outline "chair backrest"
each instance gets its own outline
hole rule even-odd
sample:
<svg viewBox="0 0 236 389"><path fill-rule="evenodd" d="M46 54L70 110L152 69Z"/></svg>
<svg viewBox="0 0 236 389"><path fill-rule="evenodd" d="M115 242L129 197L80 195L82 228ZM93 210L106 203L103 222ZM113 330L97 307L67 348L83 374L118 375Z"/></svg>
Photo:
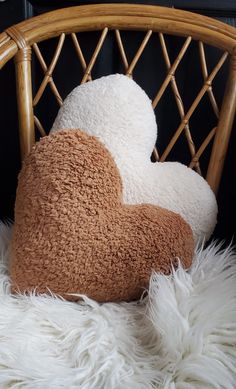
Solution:
<svg viewBox="0 0 236 389"><path fill-rule="evenodd" d="M4 66L11 58L15 58L17 96L21 150L22 158L29 152L35 140L35 126L43 136L46 132L40 120L35 114L35 110L48 84L60 106L63 101L53 77L53 73L61 52L65 38L68 34L72 41L83 70L83 75L80 82L84 83L92 79L92 71L97 60L99 54L109 33L114 34L120 57L124 67L124 73L131 77L135 74L135 70L152 36L158 38L166 69L166 74L158 90L153 97L153 109L157 107L165 91L170 88L173 94L179 115L179 121L166 146L160 156L156 148L153 154L156 160L165 161L173 148L183 134L187 142L190 156L189 167L196 169L200 174L200 159L204 154L205 150L211 148L206 178L215 193L218 189L236 110L236 29L216 20L188 12L156 6L127 4L98 4L100 5L78 6L58 10L32 18L9 28L0 35L0 68ZM176 71L193 41L197 42L199 63L201 69L203 83L199 85L198 92L186 109L179 85L176 79ZM215 115L215 125L207 131L200 144L196 147L190 123L192 117L204 96L208 96L212 108ZM90 60L86 63L77 33L81 33L87 31L101 31L97 44ZM144 31L144 36L132 60L128 60L126 51L122 37L122 30L129 31ZM221 108L217 103L214 93L213 82L221 69L228 60L229 66L227 73L227 81L223 93ZM43 41L59 36L57 47L50 65L48 67L38 44ZM33 98L31 69L32 65L32 52L39 62L44 74L42 82ZM185 38L183 44L174 60L170 58L166 38L166 34ZM220 49L220 55L214 67L209 70L205 48L205 44Z"/></svg>

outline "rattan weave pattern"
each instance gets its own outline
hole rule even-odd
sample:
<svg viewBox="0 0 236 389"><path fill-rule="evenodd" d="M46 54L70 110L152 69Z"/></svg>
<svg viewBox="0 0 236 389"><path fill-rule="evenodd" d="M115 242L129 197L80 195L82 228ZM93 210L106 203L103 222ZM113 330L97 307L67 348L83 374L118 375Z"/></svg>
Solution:
<svg viewBox="0 0 236 389"><path fill-rule="evenodd" d="M215 127L206 137L197 151L194 142L191 132L189 121L205 93L207 93L213 109L216 115L217 120L219 116L219 111L213 91L212 82L223 65L228 55L226 51L209 75L208 72L203 42L199 42L199 61L200 59L204 83L197 96L187 113L184 106L175 77L175 73L179 65L190 45L192 41L192 37L187 37L175 61L171 64L164 34L160 33L155 35L160 41L167 70L167 74L162 84L153 100L153 108L155 109L165 92L170 83L175 99L181 120L180 124L161 157L155 147L154 153L156 160L165 161L182 132L184 130L185 135L191 156L189 167L196 169L200 174L201 172L199 159L208 145L212 140L216 132ZM43 95L43 94L48 83L60 107L62 104L63 100L53 79L53 72L61 54L65 38L65 34L61 34L51 63L47 66L41 52L38 44L33 44L33 48L45 74L42 82L34 98L33 102L34 108ZM84 73L81 84L86 82L92 80L92 71L102 47L108 33L108 29L104 29L101 34L93 54L87 66L85 58L79 42L79 38L75 33L71 34L74 45ZM115 34L120 54L124 67L124 73L130 77L134 77L135 68L147 45L152 33L151 29L146 33L137 51L129 65L120 30L115 30ZM35 124L41 135L45 135L48 131L44 129L39 119L35 115Z"/></svg>
<svg viewBox="0 0 236 389"><path fill-rule="evenodd" d="M171 134L169 141L161 155L158 150L154 149L154 156L156 160L165 161L179 138L184 136L188 146L190 158L189 166L201 173L200 160L205 150L213 144L207 175L207 179L213 190L217 192L222 172L225 157L235 114L236 102L236 30L215 20L183 11L153 6L122 4L79 6L56 11L28 20L10 28L0 35L0 69L10 58L15 57L17 81L17 90L22 157L28 153L34 142L34 124L43 137L49 130L43 127L40 118L33 112L44 95L45 89L49 86L59 106L64 102L54 79L53 73L60 57L63 53L63 47L66 39L72 39L75 51L80 62L84 74L79 83L85 83L93 78L93 70L108 35L114 33L124 72L127 76L135 78L136 67L145 52L151 37L159 41L166 69L166 75L153 98L153 109L157 107L167 89L171 88L179 114L179 123L175 132ZM185 57L193 42L198 41L199 59L203 82L189 107L185 106L176 76L178 68ZM204 97L207 96L215 116L216 123L208 132L200 146L195 144L194 136L191 126L191 118ZM214 91L214 81L224 65L228 57L230 62L229 73L222 106L219 107ZM134 30L143 31L143 37L132 59L128 58L122 35L124 30ZM100 30L100 35L93 53L90 59L86 59L80 44L80 32ZM44 74L41 84L33 97L32 93L31 70L31 46ZM176 58L171 60L166 42L166 34L182 36L185 40ZM47 64L40 48L40 42L53 37L58 37L58 43L51 61ZM205 44L214 46L222 51L221 56L213 68L209 70L205 50Z"/></svg>

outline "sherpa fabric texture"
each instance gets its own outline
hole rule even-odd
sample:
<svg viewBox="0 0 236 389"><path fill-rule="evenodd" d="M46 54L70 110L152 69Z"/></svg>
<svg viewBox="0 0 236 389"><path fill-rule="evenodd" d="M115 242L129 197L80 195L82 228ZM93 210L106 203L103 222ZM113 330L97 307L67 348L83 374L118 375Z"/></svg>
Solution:
<svg viewBox="0 0 236 389"><path fill-rule="evenodd" d="M196 241L210 238L216 224L217 216L217 205L215 197L207 182L198 174L180 163L174 162L152 163L150 159L157 137L157 127L154 112L149 98L136 82L125 76L118 74L100 78L77 87L68 95L59 111L51 131L66 129L75 129L79 128L91 135L97 136L112 154L119 169L122 178L124 189L124 202L129 204L148 203L155 204L178 213L190 224Z"/></svg>
<svg viewBox="0 0 236 389"><path fill-rule="evenodd" d="M192 260L194 243L191 228L178 214L150 205L123 205L121 181L118 170L110 154L97 139L78 130L57 132L40 140L26 159L19 177L16 200L12 247L11 277L13 284L13 290L27 291L37 288L37 292L44 292L48 289L69 299L74 299L66 293L82 293L98 301L109 301L132 300L139 298L143 291L147 287L152 269L168 275L179 257L185 267L189 267Z"/></svg>
<svg viewBox="0 0 236 389"><path fill-rule="evenodd" d="M0 224L0 388L6 389L155 389L235 389L236 374L236 254L229 247L224 251L213 245L205 249L197 249L191 269L187 272L180 266L170 277L153 273L148 294L141 302L99 304L85 297L81 303L72 303L48 296L22 295L14 296L10 294L11 287L8 272L10 229Z"/></svg>

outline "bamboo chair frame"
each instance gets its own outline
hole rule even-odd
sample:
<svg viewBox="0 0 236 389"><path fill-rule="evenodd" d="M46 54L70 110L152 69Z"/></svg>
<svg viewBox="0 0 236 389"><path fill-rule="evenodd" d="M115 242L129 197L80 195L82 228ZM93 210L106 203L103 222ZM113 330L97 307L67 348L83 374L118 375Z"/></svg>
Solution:
<svg viewBox="0 0 236 389"><path fill-rule="evenodd" d="M219 186L236 110L236 29L218 21L210 18L184 11L149 5L119 4L98 4L100 5L79 6L53 11L27 20L9 28L0 35L0 70L13 56L15 61L16 79L20 140L22 160L30 150L35 141L35 125L44 137L45 131L39 120L34 114L34 110L48 83L60 106L63 101L53 80L53 71L59 58L66 34L70 34L77 54L82 66L84 73L81 84L92 79L91 72L109 30L114 30L118 46L125 70L126 75L131 77L137 63L153 33L158 34L167 70L167 75L153 101L153 107L156 107L168 85L170 85L176 101L181 121L163 154L159 156L156 148L153 153L156 159L164 162L183 130L187 139L192 159L189 166L196 169L200 173L199 159L209 143L214 138L206 179L216 194ZM186 112L175 78L175 72L189 45L192 40L197 40L199 45L199 51L202 73L205 81L190 108ZM191 136L189 125L189 120L202 98L207 93L213 109L217 118L218 125L212 129L197 151ZM145 36L139 48L132 61L128 63L120 32L122 30L130 30L147 31ZM212 89L212 82L228 56L230 57L230 66L222 106L218 108ZM76 34L77 32L101 30L101 35L91 59L87 65ZM44 72L43 82L33 99L32 93L31 68L31 53L33 49ZM175 61L171 64L165 41L164 34L168 34L187 37ZM50 65L47 66L37 43L59 35L58 45ZM208 72L204 47L205 43L223 50L223 54L219 61L210 74Z"/></svg>

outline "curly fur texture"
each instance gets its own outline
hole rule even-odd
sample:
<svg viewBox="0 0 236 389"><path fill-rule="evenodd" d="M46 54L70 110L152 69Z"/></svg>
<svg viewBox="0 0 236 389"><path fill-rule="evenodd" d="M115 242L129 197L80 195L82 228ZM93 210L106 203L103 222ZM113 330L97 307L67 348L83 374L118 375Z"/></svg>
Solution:
<svg viewBox="0 0 236 389"><path fill-rule="evenodd" d="M14 296L10 294L11 286L8 272L10 229L0 224L0 387L15 389L124 389L235 389L236 373L236 252L229 248L223 250L213 244L205 249L200 248L196 251L193 263L189 271L185 271L180 264L170 277L153 273L148 295L140 302L99 304L85 297L80 303L71 303L52 296L20 295Z"/></svg>
<svg viewBox="0 0 236 389"><path fill-rule="evenodd" d="M15 222L13 231L11 273L13 289L23 291L37 288L37 292L44 292L48 289L69 299L73 299L70 293L81 293L99 301L137 300L148 284L152 269L167 275L179 257L185 267L189 267L192 261L194 244L191 228L180 216L170 211L150 205L123 205L122 200L122 187L118 170L110 154L97 139L78 130L58 132L41 140L26 159L19 177L15 210Z"/></svg>
<svg viewBox="0 0 236 389"><path fill-rule="evenodd" d="M157 127L154 113L150 100L145 92L140 88L136 82L123 75L117 74L100 78L77 87L68 95L59 111L52 128L52 132L63 129L75 129L79 128L91 135L97 136L111 153L119 169L124 187L124 202L130 204L148 203L158 205L180 214L190 225L193 231L195 241L207 239L211 236L217 221L217 205L215 197L207 182L198 174L183 164L175 162L151 163L150 159L157 137Z"/></svg>

